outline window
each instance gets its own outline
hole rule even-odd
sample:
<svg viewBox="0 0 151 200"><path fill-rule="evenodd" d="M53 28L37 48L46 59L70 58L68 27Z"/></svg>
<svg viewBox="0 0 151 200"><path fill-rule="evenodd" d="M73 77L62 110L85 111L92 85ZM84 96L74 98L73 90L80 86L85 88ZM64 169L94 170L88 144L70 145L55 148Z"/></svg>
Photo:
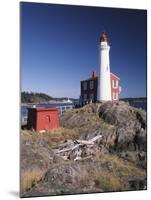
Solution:
<svg viewBox="0 0 151 200"><path fill-rule="evenodd" d="M87 100L87 94L84 94L83 98L84 96L84 100Z"/></svg>
<svg viewBox="0 0 151 200"><path fill-rule="evenodd" d="M93 89L94 87L94 81L90 81L90 89Z"/></svg>
<svg viewBox="0 0 151 200"><path fill-rule="evenodd" d="M87 82L83 82L83 90L87 90Z"/></svg>
<svg viewBox="0 0 151 200"><path fill-rule="evenodd" d="M115 92L113 92L112 95L112 99L115 100Z"/></svg>
<svg viewBox="0 0 151 200"><path fill-rule="evenodd" d="M94 100L94 94L92 92L90 95L90 100Z"/></svg>
<svg viewBox="0 0 151 200"><path fill-rule="evenodd" d="M113 100L118 100L118 92L113 92L112 95Z"/></svg>
<svg viewBox="0 0 151 200"><path fill-rule="evenodd" d="M116 100L118 100L118 92L116 92Z"/></svg>
<svg viewBox="0 0 151 200"><path fill-rule="evenodd" d="M116 87L118 87L118 80L116 80Z"/></svg>
<svg viewBox="0 0 151 200"><path fill-rule="evenodd" d="M118 86L118 80L112 80L112 86L113 88L117 88Z"/></svg>

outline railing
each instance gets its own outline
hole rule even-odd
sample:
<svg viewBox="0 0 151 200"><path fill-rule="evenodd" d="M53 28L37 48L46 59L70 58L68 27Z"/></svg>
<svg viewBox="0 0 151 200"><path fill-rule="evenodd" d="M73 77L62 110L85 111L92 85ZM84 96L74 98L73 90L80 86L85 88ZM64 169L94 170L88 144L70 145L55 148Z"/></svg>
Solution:
<svg viewBox="0 0 151 200"><path fill-rule="evenodd" d="M63 106L59 106L55 107L58 108L60 112L61 115L65 110L66 110L74 108L73 107L73 105L65 105Z"/></svg>

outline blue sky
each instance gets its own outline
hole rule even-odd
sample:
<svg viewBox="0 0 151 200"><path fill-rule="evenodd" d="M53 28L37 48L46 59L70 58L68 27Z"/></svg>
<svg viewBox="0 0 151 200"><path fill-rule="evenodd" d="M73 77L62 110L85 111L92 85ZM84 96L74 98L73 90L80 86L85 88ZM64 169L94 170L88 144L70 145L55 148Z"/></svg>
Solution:
<svg viewBox="0 0 151 200"><path fill-rule="evenodd" d="M88 78L94 70L98 73L99 60L98 49L99 37L104 30L107 34L109 39L109 43L111 47L110 52L110 65L111 71L121 78L121 84L122 90L121 97L139 97L146 96L146 11L142 10L114 9L110 8L88 7L80 6L58 5L49 4L27 3L23 2L21 5L21 86L22 91L44 92L54 97L69 97L78 98L80 94L80 80Z"/></svg>

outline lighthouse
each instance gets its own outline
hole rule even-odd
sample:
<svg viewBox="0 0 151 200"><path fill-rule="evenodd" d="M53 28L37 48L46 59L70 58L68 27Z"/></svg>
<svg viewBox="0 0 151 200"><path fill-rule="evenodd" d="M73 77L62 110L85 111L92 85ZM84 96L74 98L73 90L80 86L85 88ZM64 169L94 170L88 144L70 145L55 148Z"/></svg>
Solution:
<svg viewBox="0 0 151 200"><path fill-rule="evenodd" d="M110 101L112 100L111 93L111 87L110 70L110 64L109 55L110 47L108 43L108 39L106 34L104 33L103 33L100 38L99 49L99 68L98 81L97 96L97 100L100 101Z"/></svg>

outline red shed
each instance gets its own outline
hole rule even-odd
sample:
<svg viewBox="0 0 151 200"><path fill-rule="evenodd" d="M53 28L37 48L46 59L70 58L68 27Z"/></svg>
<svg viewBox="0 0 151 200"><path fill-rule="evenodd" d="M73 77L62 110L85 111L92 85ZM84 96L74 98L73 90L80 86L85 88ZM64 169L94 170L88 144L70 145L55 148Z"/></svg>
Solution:
<svg viewBox="0 0 151 200"><path fill-rule="evenodd" d="M56 108L46 108L39 107L35 108L28 108L28 114L27 127L36 131L42 131L54 128L56 128L60 127L60 123L58 113L58 109Z"/></svg>

